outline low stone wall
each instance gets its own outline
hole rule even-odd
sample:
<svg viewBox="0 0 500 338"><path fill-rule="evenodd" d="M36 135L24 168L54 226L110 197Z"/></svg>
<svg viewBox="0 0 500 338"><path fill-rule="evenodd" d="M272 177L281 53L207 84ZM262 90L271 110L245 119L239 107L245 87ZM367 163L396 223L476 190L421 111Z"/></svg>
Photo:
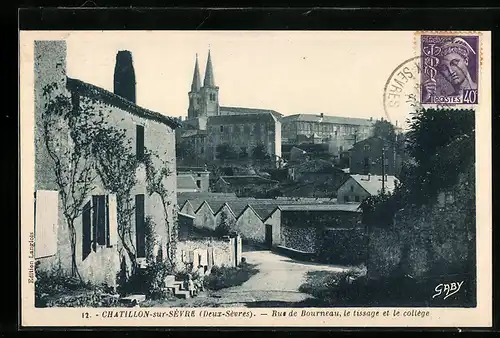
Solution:
<svg viewBox="0 0 500 338"><path fill-rule="evenodd" d="M205 239L184 240L177 242L177 252L175 260L176 270L181 271L196 269L202 269L208 274L213 266L221 266L236 267L241 261L241 237L237 236L226 240L209 238Z"/></svg>

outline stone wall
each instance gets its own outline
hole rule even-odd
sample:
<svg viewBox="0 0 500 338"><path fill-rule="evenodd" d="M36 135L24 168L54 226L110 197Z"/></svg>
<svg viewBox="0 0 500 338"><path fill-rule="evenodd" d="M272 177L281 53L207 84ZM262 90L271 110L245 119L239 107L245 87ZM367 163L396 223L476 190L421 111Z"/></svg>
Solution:
<svg viewBox="0 0 500 338"><path fill-rule="evenodd" d="M238 218L235 224L234 230L241 235L243 239L254 242L261 243L265 242L265 227L262 221L255 211L251 207L247 207L243 212Z"/></svg>
<svg viewBox="0 0 500 338"><path fill-rule="evenodd" d="M353 265L361 263L366 260L367 250L367 240L364 229L356 228L358 229L335 229L327 230L324 232L322 244L318 251L318 260L326 263L348 265Z"/></svg>
<svg viewBox="0 0 500 338"><path fill-rule="evenodd" d="M207 267L206 271L209 272L212 266L219 266L236 267L241 261L241 238L235 237L228 240L211 239L184 240L177 242L177 252L175 262L176 271L182 271L198 268L199 264L195 257L194 264L189 258L190 252L196 252L198 254L208 254L212 249L214 260L211 266L202 264Z"/></svg>
<svg viewBox="0 0 500 338"><path fill-rule="evenodd" d="M353 250L357 252L360 244L357 232L361 225L361 214L357 212L325 211L318 212L296 211L281 211L281 246L292 249L311 253L315 253L320 257L327 259L337 258L345 256L350 257L349 251ZM336 243L337 247L331 249L330 245L335 245ZM333 233L339 233L334 237ZM347 236L340 236L341 233Z"/></svg>

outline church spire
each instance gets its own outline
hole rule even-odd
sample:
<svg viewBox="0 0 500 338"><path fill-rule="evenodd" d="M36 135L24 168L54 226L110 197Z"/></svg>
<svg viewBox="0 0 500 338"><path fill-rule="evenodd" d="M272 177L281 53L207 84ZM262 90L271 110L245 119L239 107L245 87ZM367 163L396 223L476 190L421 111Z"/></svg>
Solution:
<svg viewBox="0 0 500 338"><path fill-rule="evenodd" d="M211 58L210 50L209 48L208 56L205 73L204 83L204 87L215 87L215 83L214 79L212 63Z"/></svg>
<svg viewBox="0 0 500 338"><path fill-rule="evenodd" d="M196 54L196 59L194 72L193 79L191 87L191 91L193 92L197 92L200 90L201 86L201 81L199 69L198 60L198 54Z"/></svg>

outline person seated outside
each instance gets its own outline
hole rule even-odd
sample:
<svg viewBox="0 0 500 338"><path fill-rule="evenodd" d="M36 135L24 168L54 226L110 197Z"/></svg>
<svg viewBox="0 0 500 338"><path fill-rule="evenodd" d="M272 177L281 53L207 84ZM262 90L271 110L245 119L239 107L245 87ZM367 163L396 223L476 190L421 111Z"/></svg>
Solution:
<svg viewBox="0 0 500 338"><path fill-rule="evenodd" d="M188 274L187 278L188 278L187 282L187 286L190 296L193 297L196 295L196 288L191 274Z"/></svg>

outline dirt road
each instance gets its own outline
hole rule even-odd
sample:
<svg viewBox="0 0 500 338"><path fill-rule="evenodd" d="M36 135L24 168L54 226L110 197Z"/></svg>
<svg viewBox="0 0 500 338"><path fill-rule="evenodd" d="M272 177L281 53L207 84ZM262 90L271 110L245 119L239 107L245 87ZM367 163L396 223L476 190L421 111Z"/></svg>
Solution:
<svg viewBox="0 0 500 338"><path fill-rule="evenodd" d="M241 285L221 290L215 294L221 304L226 303L236 306L254 302L300 302L310 297L309 295L299 292L299 288L305 281L307 271L327 271L338 272L347 269L344 267L296 261L284 256L279 255L269 251L247 251L242 254L248 263L257 265L258 273Z"/></svg>

